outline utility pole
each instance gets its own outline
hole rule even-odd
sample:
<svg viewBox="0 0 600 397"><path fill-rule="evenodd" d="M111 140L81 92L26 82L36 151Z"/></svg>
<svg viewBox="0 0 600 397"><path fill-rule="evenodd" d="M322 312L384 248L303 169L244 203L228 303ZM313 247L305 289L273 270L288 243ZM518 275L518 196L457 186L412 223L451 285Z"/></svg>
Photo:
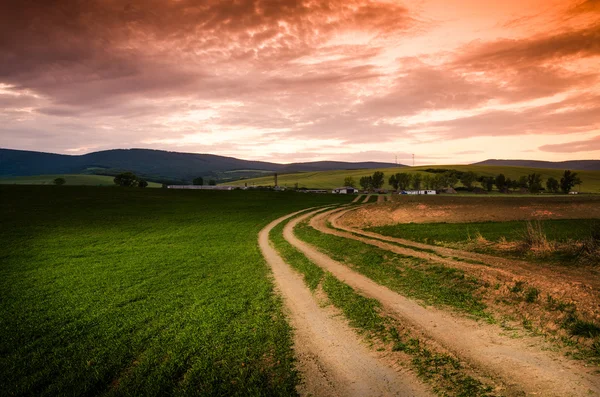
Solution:
<svg viewBox="0 0 600 397"><path fill-rule="evenodd" d="M413 168L415 165L415 154L412 154L413 164Z"/></svg>

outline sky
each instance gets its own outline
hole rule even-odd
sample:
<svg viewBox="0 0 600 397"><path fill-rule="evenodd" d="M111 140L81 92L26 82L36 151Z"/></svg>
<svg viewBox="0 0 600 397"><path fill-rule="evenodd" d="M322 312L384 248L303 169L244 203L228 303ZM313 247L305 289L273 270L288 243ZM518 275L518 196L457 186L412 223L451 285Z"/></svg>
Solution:
<svg viewBox="0 0 600 397"><path fill-rule="evenodd" d="M283 163L324 160L397 162L411 165L415 153L415 165L470 163L492 158L560 161L600 158L600 0L504 0L496 3L477 0L329 0L23 0L0 2L0 147L78 155L113 148L146 148L221 155Z"/></svg>

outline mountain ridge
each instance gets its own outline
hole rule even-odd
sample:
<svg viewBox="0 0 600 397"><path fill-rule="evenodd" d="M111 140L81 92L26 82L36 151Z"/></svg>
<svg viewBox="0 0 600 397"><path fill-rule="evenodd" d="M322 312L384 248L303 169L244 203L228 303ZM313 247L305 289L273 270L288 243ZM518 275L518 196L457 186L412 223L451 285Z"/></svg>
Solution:
<svg viewBox="0 0 600 397"><path fill-rule="evenodd" d="M556 162L535 160L505 159L489 159L481 162L473 163L472 165L508 166L527 167L537 168L573 170L592 171L600 171L600 160L573 160Z"/></svg>
<svg viewBox="0 0 600 397"><path fill-rule="evenodd" d="M308 171L321 171L374 168L396 166L392 163L376 162L353 162L323 161L283 164L261 161L244 160L231 157L208 154L187 153L148 149L114 149L89 153L82 155L69 155L0 148L0 176L28 176L48 174L85 174L114 175L123 171L131 171L152 181L186 183L197 177L213 178L222 182L260 175L268 172L289 173Z"/></svg>

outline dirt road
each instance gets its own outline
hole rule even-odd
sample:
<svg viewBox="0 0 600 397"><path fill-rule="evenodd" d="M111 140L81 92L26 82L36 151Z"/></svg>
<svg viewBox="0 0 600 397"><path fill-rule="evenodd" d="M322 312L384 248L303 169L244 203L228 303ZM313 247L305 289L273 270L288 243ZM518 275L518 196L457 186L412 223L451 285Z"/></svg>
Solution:
<svg viewBox="0 0 600 397"><path fill-rule="evenodd" d="M285 263L269 242L269 232L277 224L294 215L290 214L272 222L259 233L259 245L264 257L272 269L276 285L283 298L290 322L294 330L294 347L298 360L298 366L304 381L299 391L302 395L321 396L428 396L433 395L416 378L413 374L406 372L400 373L389 367L376 357L359 339L357 335L333 309L320 307L314 296L305 285L301 276Z"/></svg>
<svg viewBox="0 0 600 397"><path fill-rule="evenodd" d="M539 339L527 337L519 339L513 339L502 335L502 329L494 325L485 324L456 316L434 308L425 308L414 302L354 271L347 266L333 260L313 247L299 240L293 233L293 226L312 215L310 212L293 220L284 228L284 237L312 261L366 296L376 299L396 318L412 323L424 333L490 377L502 379L508 394L517 395L523 392L527 394L545 396L567 396L600 395L599 377L592 375L579 363L568 360L559 354L540 350Z"/></svg>

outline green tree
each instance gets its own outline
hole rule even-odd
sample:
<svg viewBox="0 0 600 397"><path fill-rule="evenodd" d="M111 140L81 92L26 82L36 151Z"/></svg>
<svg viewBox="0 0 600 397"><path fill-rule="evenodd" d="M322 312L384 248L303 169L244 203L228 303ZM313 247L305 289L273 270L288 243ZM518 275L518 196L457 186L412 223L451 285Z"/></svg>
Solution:
<svg viewBox="0 0 600 397"><path fill-rule="evenodd" d="M368 176L366 176L360 178L359 183L363 190L370 190L372 186L372 177Z"/></svg>
<svg viewBox="0 0 600 397"><path fill-rule="evenodd" d="M53 181L54 185L56 185L60 186L66 184L66 180L64 178L60 177L59 178L55 178Z"/></svg>
<svg viewBox="0 0 600 397"><path fill-rule="evenodd" d="M507 186L507 180L504 174L500 174L495 178L495 182L494 182L496 186L499 191L504 191L504 190Z"/></svg>
<svg viewBox="0 0 600 397"><path fill-rule="evenodd" d="M473 186L473 185L477 180L477 174L472 171L467 171L469 172L466 172L462 175L461 182L467 189L472 190Z"/></svg>
<svg viewBox="0 0 600 397"><path fill-rule="evenodd" d="M135 186L137 185L138 179L136 175L131 172L125 172L117 175L113 180L115 184L119 186L130 187Z"/></svg>
<svg viewBox="0 0 600 397"><path fill-rule="evenodd" d="M344 179L344 186L353 187L355 187L356 186L356 182L354 178L351 176L349 176Z"/></svg>
<svg viewBox="0 0 600 397"><path fill-rule="evenodd" d="M396 173L398 174L394 174L389 178L388 183L388 184L392 186L394 190L398 190L399 185L398 176L400 174Z"/></svg>
<svg viewBox="0 0 600 397"><path fill-rule="evenodd" d="M541 191L542 187L542 181L541 174L534 173L527 176L528 180L529 192L532 193L538 193Z"/></svg>
<svg viewBox="0 0 600 397"><path fill-rule="evenodd" d="M529 188L529 181L528 176L521 176L518 181L517 187L522 188Z"/></svg>
<svg viewBox="0 0 600 397"><path fill-rule="evenodd" d="M202 177L198 177L194 179L193 180L193 185L201 186L204 185L204 181Z"/></svg>
<svg viewBox="0 0 600 397"><path fill-rule="evenodd" d="M510 188L514 190L517 190L520 186L520 181L515 179L515 180L510 181Z"/></svg>
<svg viewBox="0 0 600 397"><path fill-rule="evenodd" d="M560 188L560 184L558 180L552 177L550 177L546 182L546 190L553 193L558 193L558 192Z"/></svg>
<svg viewBox="0 0 600 397"><path fill-rule="evenodd" d="M412 178L411 174L405 173L399 173L395 175L398 182L398 188L401 190L405 190L409 188L412 182Z"/></svg>
<svg viewBox="0 0 600 397"><path fill-rule="evenodd" d="M385 181L384 177L384 173L380 171L376 171L372 176L372 187L375 189L379 189L383 186Z"/></svg>
<svg viewBox="0 0 600 397"><path fill-rule="evenodd" d="M582 183L576 172L573 172L569 170L565 170L563 176L560 181L560 187L563 192L563 193L567 194L571 191L574 186Z"/></svg>
<svg viewBox="0 0 600 397"><path fill-rule="evenodd" d="M436 190L436 191L441 189L446 186L444 186L444 179L442 175L438 174L436 174L431 180L431 185L432 189Z"/></svg>
<svg viewBox="0 0 600 397"><path fill-rule="evenodd" d="M419 190L421 189L422 177L420 173L415 173L412 177L412 185L415 190Z"/></svg>
<svg viewBox="0 0 600 397"><path fill-rule="evenodd" d="M422 179L422 183L425 189L430 190L431 188L431 176L428 174L426 174Z"/></svg>
<svg viewBox="0 0 600 397"><path fill-rule="evenodd" d="M138 180L137 186L141 188L146 188L148 186L148 182L144 179L140 178Z"/></svg>
<svg viewBox="0 0 600 397"><path fill-rule="evenodd" d="M484 177L481 182L483 187L489 192L491 192L495 183L495 178L493 177Z"/></svg>
<svg viewBox="0 0 600 397"><path fill-rule="evenodd" d="M442 174L442 175L444 179L444 187L448 186L454 188L459 181L458 177L455 172L450 171L448 171Z"/></svg>
<svg viewBox="0 0 600 397"><path fill-rule="evenodd" d="M209 179L209 185L212 186L216 186L217 182L215 180L211 179L210 181Z"/></svg>

